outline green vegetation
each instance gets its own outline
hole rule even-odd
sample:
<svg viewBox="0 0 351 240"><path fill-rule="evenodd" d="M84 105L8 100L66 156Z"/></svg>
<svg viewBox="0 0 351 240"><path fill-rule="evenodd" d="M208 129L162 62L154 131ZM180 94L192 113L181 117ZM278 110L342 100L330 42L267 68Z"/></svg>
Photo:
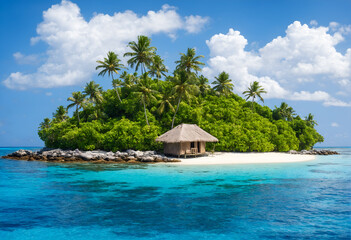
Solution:
<svg viewBox="0 0 351 240"><path fill-rule="evenodd" d="M169 130L180 123L194 123L221 140L216 145L216 151L237 151L241 152L254 151L264 152L269 151L281 151L309 149L317 142L322 142L323 138L313 127L317 124L310 113L304 120L296 114L293 108L284 103L272 110L266 106L262 106L254 101L257 96L263 103L263 95L266 91L256 82L252 83L244 93L251 101L247 101L231 91L235 88L228 74L223 72L212 81L213 87L209 86L209 80L203 76L198 74L204 64L199 60L204 56L196 55L195 49L188 49L186 54L182 54L174 72L166 76L167 70L160 56L156 54L156 48L151 46L151 39L145 36L139 36L138 41L129 43L130 51L124 55L129 58L128 63L136 72L130 73L125 71L116 77L123 66L115 53L109 52L103 62L98 60L96 70L101 70L98 74L103 76L107 73L111 78L113 88L105 91L94 81L88 82L82 92L73 92L67 107L59 106L51 119L45 118L39 127L38 134L48 147L88 150L98 149L115 151L128 149L149 150L162 150L162 144L155 142L156 137ZM74 107L73 117L68 117L67 110ZM141 74L136 73L140 68ZM212 145L207 148L212 150Z"/></svg>
<svg viewBox="0 0 351 240"><path fill-rule="evenodd" d="M265 101L261 95L261 94L266 93L267 93L259 84L259 82L255 81L250 85L250 86L247 91L244 91L243 94L247 97L246 100L249 100L247 99L252 98L252 109L253 109L255 98L257 97L263 102Z"/></svg>

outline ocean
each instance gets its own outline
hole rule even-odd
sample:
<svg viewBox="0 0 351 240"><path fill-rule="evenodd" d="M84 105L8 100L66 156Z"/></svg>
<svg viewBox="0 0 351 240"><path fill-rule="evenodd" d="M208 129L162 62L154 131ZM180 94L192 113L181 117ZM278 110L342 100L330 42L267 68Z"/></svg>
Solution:
<svg viewBox="0 0 351 240"><path fill-rule="evenodd" d="M122 239L178 239L351 239L351 148L330 148L341 153L340 155L319 156L313 161L295 163L193 166L176 166L171 164L137 165L63 164L0 159L0 239L66 239ZM0 156L5 155L19 148L0 148Z"/></svg>

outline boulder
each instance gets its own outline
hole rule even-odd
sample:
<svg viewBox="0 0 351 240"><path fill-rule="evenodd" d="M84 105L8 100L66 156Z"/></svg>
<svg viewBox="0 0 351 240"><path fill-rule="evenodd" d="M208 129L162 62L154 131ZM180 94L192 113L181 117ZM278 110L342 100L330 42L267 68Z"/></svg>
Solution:
<svg viewBox="0 0 351 240"><path fill-rule="evenodd" d="M129 156L125 159L129 162L130 161L135 161L138 159L133 156Z"/></svg>
<svg viewBox="0 0 351 240"><path fill-rule="evenodd" d="M83 159L84 160L92 160L93 158L93 156L91 152L88 151L84 153L80 153L77 157L79 157Z"/></svg>
<svg viewBox="0 0 351 240"><path fill-rule="evenodd" d="M130 149L129 149L125 152L130 156L135 156L135 151Z"/></svg>
<svg viewBox="0 0 351 240"><path fill-rule="evenodd" d="M156 162L163 162L163 158L161 157L155 157L154 160Z"/></svg>
<svg viewBox="0 0 351 240"><path fill-rule="evenodd" d="M143 157L144 156L145 156L144 152L140 151L135 151L134 153L134 157L139 158Z"/></svg>
<svg viewBox="0 0 351 240"><path fill-rule="evenodd" d="M154 162L154 158L150 156L148 156L140 158L140 161L143 162Z"/></svg>
<svg viewBox="0 0 351 240"><path fill-rule="evenodd" d="M145 151L144 154L144 156L151 156L156 154L156 152L154 151Z"/></svg>
<svg viewBox="0 0 351 240"><path fill-rule="evenodd" d="M112 161L120 163L125 163L126 161L119 157L116 158Z"/></svg>

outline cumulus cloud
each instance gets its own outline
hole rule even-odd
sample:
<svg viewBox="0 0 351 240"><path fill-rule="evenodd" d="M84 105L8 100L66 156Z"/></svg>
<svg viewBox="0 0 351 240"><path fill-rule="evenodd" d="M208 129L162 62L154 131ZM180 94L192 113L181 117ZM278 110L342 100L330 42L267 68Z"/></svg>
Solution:
<svg viewBox="0 0 351 240"><path fill-rule="evenodd" d="M311 20L310 23L311 26L317 26L318 24L319 23L315 20Z"/></svg>
<svg viewBox="0 0 351 240"><path fill-rule="evenodd" d="M201 31L205 25L207 22L208 24L209 18L207 17L202 17L198 15L194 16L193 15L185 17L185 29L190 33L197 33Z"/></svg>
<svg viewBox="0 0 351 240"><path fill-rule="evenodd" d="M13 54L14 59L15 59L18 64L29 64L33 65L38 63L39 61L39 56L34 54L32 55L25 55L19 52L17 52Z"/></svg>
<svg viewBox="0 0 351 240"><path fill-rule="evenodd" d="M204 67L204 73L207 77L212 78L222 71L228 72L235 84L236 91L240 93L245 90L251 82L258 81L268 91L266 98L281 98L294 100L315 101L322 101L325 106L351 106L351 102L344 102L336 99L326 92L319 89L310 90L319 86L318 84L326 83L338 87L341 85L348 85L351 78L351 48L347 50L345 54L337 51L335 46L344 40L343 32L337 31L330 33L328 27L323 26L310 28L308 25L295 21L286 29L286 36L279 36L256 51L248 51L244 49L248 44L247 39L238 31L230 29L227 34L217 34L211 37L206 43L210 50L210 58L208 61L208 67ZM308 91L302 87L312 83ZM337 28L340 25L331 24Z"/></svg>
<svg viewBox="0 0 351 240"><path fill-rule="evenodd" d="M192 16L182 17L177 13L175 8L165 4L159 11L149 11L145 16L139 16L132 11L118 12L112 15L104 14L96 14L88 21L83 18L77 5L67 0L63 0L60 4L54 5L43 13L43 20L37 27L37 35L31 39L31 44L35 44L40 41L44 42L48 45L47 56L47 60L33 73L14 72L2 83L9 88L25 90L32 87L49 88L63 86L74 85L89 80L95 71L96 60L103 58L108 51L114 51L121 56L127 49L127 43L136 39L138 35L150 35L162 33L174 38L178 30L184 30L190 33L195 33L201 30L209 19L198 16ZM13 57L20 59L23 55L20 53Z"/></svg>
<svg viewBox="0 0 351 240"><path fill-rule="evenodd" d="M332 122L331 125L333 127L339 127L339 124L335 122Z"/></svg>

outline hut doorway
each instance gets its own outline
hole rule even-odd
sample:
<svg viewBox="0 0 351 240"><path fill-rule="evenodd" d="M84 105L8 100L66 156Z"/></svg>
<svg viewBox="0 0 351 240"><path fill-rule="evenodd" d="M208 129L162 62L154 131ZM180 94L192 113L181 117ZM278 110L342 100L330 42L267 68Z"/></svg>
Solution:
<svg viewBox="0 0 351 240"><path fill-rule="evenodd" d="M201 143L199 142L197 142L197 152L200 153L201 153Z"/></svg>

